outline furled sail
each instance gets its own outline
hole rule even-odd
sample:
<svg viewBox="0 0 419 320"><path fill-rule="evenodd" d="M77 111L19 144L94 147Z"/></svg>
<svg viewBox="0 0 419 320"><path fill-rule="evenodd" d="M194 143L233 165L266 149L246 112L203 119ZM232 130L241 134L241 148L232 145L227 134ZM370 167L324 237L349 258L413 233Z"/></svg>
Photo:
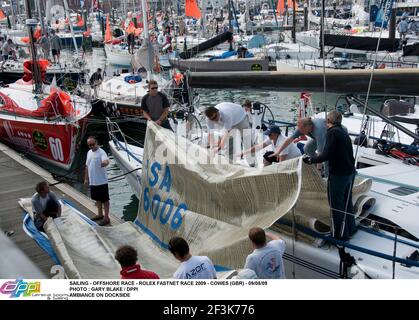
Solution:
<svg viewBox="0 0 419 320"><path fill-rule="evenodd" d="M201 13L199 8L195 0L186 0L185 7L185 16L194 18L199 19L201 18Z"/></svg>

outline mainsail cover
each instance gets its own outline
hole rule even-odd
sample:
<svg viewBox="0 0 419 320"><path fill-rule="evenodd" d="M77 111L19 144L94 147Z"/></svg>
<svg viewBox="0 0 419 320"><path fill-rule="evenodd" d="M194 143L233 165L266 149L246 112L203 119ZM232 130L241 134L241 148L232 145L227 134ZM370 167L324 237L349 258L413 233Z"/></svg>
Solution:
<svg viewBox="0 0 419 320"><path fill-rule="evenodd" d="M377 45L379 38L359 36L344 35L328 34L324 34L324 45L329 46L357 50L376 51ZM378 51L385 51L394 52L398 50L400 44L400 40L398 39L381 38Z"/></svg>
<svg viewBox="0 0 419 320"><path fill-rule="evenodd" d="M184 59L188 59L195 56L200 53L226 41L228 41L233 39L233 35L230 31L226 31L226 32L220 34L202 43L179 54L180 58Z"/></svg>

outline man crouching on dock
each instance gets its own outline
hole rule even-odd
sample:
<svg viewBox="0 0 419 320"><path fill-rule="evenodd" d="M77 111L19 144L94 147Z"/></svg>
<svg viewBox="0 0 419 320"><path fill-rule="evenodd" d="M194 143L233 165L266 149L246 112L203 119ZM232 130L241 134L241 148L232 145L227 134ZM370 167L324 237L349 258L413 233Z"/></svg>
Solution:
<svg viewBox="0 0 419 320"><path fill-rule="evenodd" d="M101 220L98 225L103 226L110 224L109 211L109 200L108 181L105 167L109 165L109 160L105 151L99 147L96 138L91 136L86 140L90 150L88 152L86 162L85 179L84 181L85 185L90 185L91 198L96 201L96 205L98 209L98 213L96 217L92 218L92 220Z"/></svg>

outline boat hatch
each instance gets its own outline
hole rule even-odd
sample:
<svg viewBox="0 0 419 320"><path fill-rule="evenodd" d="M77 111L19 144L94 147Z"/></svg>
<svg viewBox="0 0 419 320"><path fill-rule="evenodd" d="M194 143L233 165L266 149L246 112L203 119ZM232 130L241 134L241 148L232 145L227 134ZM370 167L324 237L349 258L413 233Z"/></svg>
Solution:
<svg viewBox="0 0 419 320"><path fill-rule="evenodd" d="M393 194L400 196L405 196L413 194L419 191L416 189L404 187L398 187L396 188L390 189L387 191Z"/></svg>

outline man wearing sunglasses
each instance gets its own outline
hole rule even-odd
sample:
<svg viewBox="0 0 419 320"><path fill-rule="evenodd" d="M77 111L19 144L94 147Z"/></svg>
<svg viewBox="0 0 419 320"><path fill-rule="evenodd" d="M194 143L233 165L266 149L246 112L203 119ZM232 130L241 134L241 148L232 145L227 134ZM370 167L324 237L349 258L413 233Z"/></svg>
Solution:
<svg viewBox="0 0 419 320"><path fill-rule="evenodd" d="M221 139L216 146L217 150L215 151L219 151L224 148L231 131L234 129L239 129L242 134L244 129L250 129L251 127L247 115L245 111L241 105L229 102L223 102L218 104L213 107L209 107L205 110L205 114L207 118L207 125L209 133L208 141L210 146L212 146L214 138L211 131L217 127L223 130L223 135ZM230 156L234 155L233 154L233 144L230 142L229 147Z"/></svg>
<svg viewBox="0 0 419 320"><path fill-rule="evenodd" d="M141 110L142 108L144 118L150 121L153 121L157 124L167 129L173 130L172 129L168 120L168 116L170 104L167 96L163 93L158 91L158 83L154 80L150 80L148 84L149 93L145 95L142 99L141 104Z"/></svg>
<svg viewBox="0 0 419 320"><path fill-rule="evenodd" d="M109 199L108 182L106 168L109 164L109 160L105 151L98 146L97 139L91 135L87 140L87 143L90 150L87 155L84 185L89 185L90 187L91 198L96 201L96 205L99 213L92 220L94 221L99 220L99 226L105 226L110 224L109 209Z"/></svg>

